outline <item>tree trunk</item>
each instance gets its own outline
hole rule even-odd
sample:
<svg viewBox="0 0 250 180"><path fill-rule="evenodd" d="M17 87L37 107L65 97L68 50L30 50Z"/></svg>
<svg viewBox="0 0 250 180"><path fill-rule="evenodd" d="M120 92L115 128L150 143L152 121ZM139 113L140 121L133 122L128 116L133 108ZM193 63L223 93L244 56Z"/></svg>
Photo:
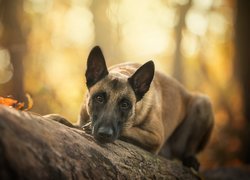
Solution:
<svg viewBox="0 0 250 180"><path fill-rule="evenodd" d="M131 144L118 140L114 143L104 144L98 144L91 136L80 130L68 127L57 122L49 120L41 116L26 112L21 112L4 106L0 106L0 179L63 179L186 179L200 179L187 168L183 167L180 163L170 161L145 151Z"/></svg>
<svg viewBox="0 0 250 180"><path fill-rule="evenodd" d="M185 83L184 80L184 75L183 70L184 72L183 63L183 57L181 51L182 36L182 32L185 26L185 21L186 15L191 6L192 2L192 0L188 0L188 2L184 5L180 5L178 11L179 9L179 21L175 29L176 35L175 34L176 40L176 47L174 56L173 73L173 77L174 77L180 82Z"/></svg>
<svg viewBox="0 0 250 180"><path fill-rule="evenodd" d="M0 92L5 96L10 95L14 96L17 100L21 101L25 100L24 86L23 79L24 74L23 69L23 59L26 49L26 35L23 33L21 19L23 15L23 0L2 0L0 3L0 14L1 22L3 25L3 33L1 39L1 45L9 51L11 63L12 63L14 71L13 74L12 79L8 82L6 84L0 85L0 89L4 89Z"/></svg>
<svg viewBox="0 0 250 180"><path fill-rule="evenodd" d="M244 110L244 114L246 121L245 131L243 135L244 138L243 141L242 160L248 164L250 164L250 73L249 69L250 65L250 25L249 17L250 7L250 1L236 1L237 5L236 22L235 26L236 38L236 62L235 62L240 83L242 87L242 97Z"/></svg>
<svg viewBox="0 0 250 180"><path fill-rule="evenodd" d="M105 59L109 59L109 63L112 64L111 62L115 60L118 56L122 54L120 50L119 44L120 38L120 25L117 19L117 24L112 23L109 18L110 9L110 5L111 3L115 3L119 4L121 2L119 1L112 2L111 0L95 0L94 2L93 0L90 8L92 12L93 16L93 20L95 28L95 45L98 45L102 47L102 49L105 53Z"/></svg>

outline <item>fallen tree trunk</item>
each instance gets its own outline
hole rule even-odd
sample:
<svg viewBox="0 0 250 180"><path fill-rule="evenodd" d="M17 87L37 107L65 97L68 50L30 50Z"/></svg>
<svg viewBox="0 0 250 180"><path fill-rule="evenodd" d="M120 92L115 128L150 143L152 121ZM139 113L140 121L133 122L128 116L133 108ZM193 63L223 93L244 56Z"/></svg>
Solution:
<svg viewBox="0 0 250 180"><path fill-rule="evenodd" d="M106 144L98 144L91 136L80 130L74 129L31 113L18 111L4 106L0 106L0 179L61 179L131 179L198 179L190 170L179 164L151 154L131 144L118 140L114 143Z"/></svg>

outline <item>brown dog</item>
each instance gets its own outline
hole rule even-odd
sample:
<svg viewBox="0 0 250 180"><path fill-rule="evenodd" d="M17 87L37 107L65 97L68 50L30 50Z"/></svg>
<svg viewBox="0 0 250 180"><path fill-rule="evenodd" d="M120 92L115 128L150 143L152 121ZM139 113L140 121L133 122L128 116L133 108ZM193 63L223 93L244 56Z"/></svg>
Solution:
<svg viewBox="0 0 250 180"><path fill-rule="evenodd" d="M155 154L159 153L169 158L177 158L182 160L185 165L192 166L198 170L198 163L195 158L195 155L204 148L208 140L212 130L214 118L210 101L207 96L200 94L194 94L189 92L179 83L175 80L161 73L154 70L154 64L151 60L142 66L138 64L120 64L107 69L104 57L99 47L94 47L90 53L87 62L86 78L88 90L86 102L83 106L81 112L79 125L83 125L90 119L92 126L92 133L96 139L102 142L112 142L119 138L133 143Z"/></svg>
<svg viewBox="0 0 250 180"><path fill-rule="evenodd" d="M170 159L175 158L182 160L183 164L194 168L198 170L199 164L195 157L196 154L203 149L208 140L212 130L214 118L210 101L207 96L200 94L194 94L189 92L179 83L175 80L161 73L154 70L154 63L150 61L141 66L138 64L119 64L107 69L104 57L99 47L94 47L91 51L87 60L86 81L88 89L86 100L82 107L78 126L82 126L90 121L93 135L99 142L103 143L112 142L119 138L137 145L148 151L156 154L160 154Z"/></svg>

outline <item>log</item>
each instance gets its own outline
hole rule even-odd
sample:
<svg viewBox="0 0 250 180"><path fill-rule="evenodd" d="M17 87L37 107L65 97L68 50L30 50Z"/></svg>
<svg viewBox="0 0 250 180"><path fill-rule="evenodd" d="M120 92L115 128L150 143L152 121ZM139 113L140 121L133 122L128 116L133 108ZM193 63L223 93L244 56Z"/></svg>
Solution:
<svg viewBox="0 0 250 180"><path fill-rule="evenodd" d="M145 151L131 144L118 140L113 143L104 144L100 144L90 135L81 130L69 127L30 112L24 112L0 105L0 179L30 179L34 180L43 179L58 179L62 180L67 179L182 179L186 180L193 179L200 179L191 170L183 166L179 163L175 161L171 161Z"/></svg>

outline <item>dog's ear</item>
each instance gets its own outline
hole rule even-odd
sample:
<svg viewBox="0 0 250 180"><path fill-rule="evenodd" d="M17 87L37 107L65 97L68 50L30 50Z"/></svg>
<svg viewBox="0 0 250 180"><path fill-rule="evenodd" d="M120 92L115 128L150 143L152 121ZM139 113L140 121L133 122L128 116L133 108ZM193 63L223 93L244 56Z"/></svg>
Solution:
<svg viewBox="0 0 250 180"><path fill-rule="evenodd" d="M128 77L128 81L130 84L135 93L137 100L137 101L141 100L145 93L149 90L150 86L151 83L154 76L154 65L153 61L149 61L143 65L129 78Z"/></svg>
<svg viewBox="0 0 250 180"><path fill-rule="evenodd" d="M91 51L88 57L87 62L87 69L85 74L86 78L86 83L88 88L90 88L92 86L107 75L108 75L108 72L106 64L105 59L101 50L99 46L95 46Z"/></svg>

